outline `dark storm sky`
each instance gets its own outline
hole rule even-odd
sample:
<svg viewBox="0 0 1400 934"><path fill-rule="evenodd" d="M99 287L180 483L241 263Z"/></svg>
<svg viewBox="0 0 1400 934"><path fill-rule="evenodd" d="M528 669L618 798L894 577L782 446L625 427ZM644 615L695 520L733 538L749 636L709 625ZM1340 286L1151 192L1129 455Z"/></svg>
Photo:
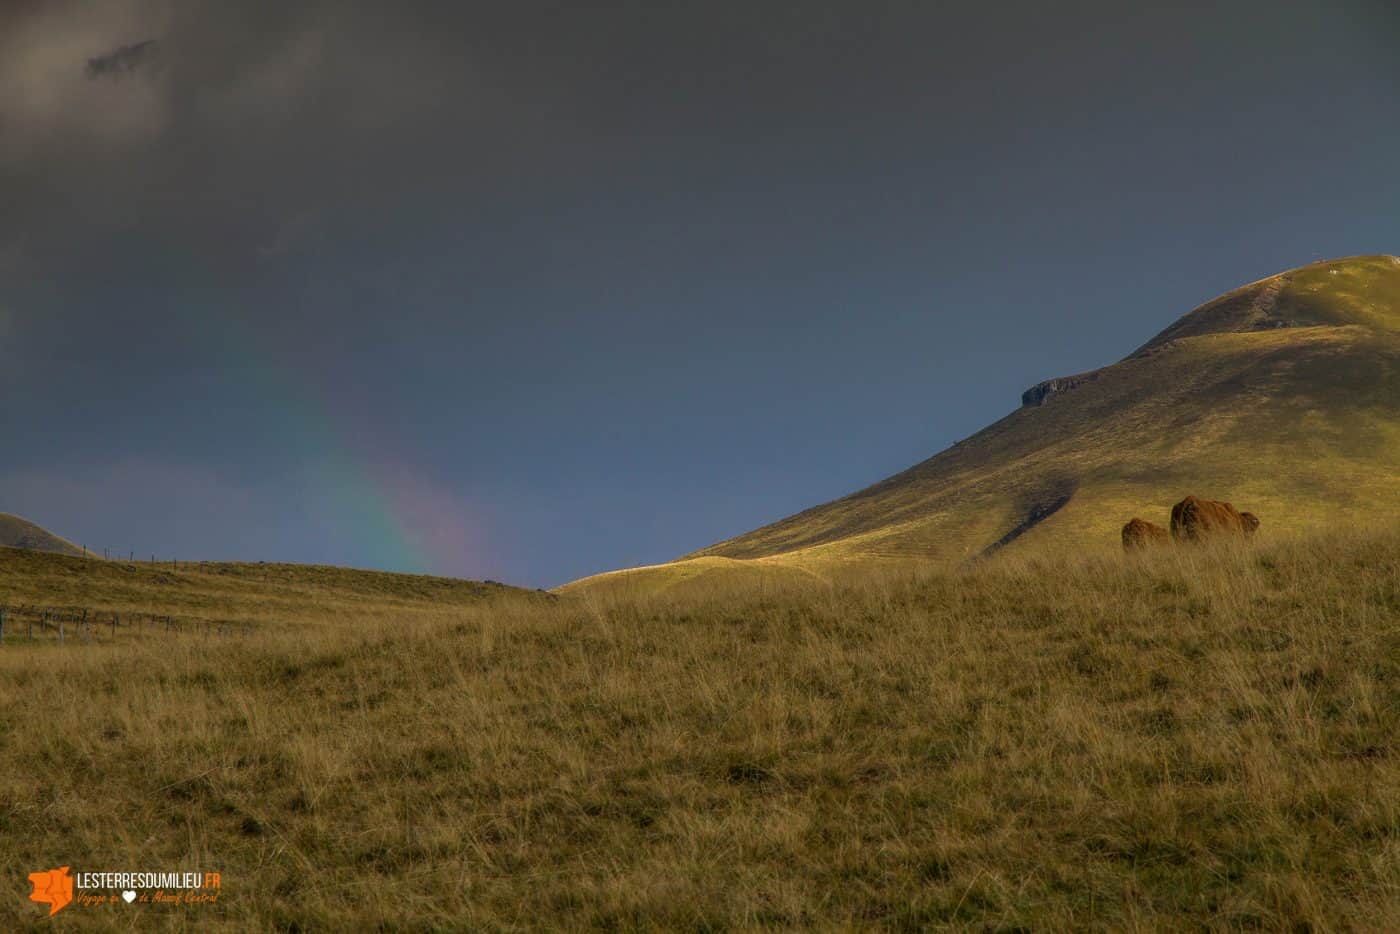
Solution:
<svg viewBox="0 0 1400 934"><path fill-rule="evenodd" d="M1140 4L1096 2L379 3L55 2L4 0L0 10L0 379L4 390L0 505L91 547L165 556L309 561L437 572L547 586L598 570L662 561L860 487L916 462L1011 410L1028 384L1116 360L1189 308L1237 284L1323 257L1400 250L1400 18L1387 0Z"/></svg>

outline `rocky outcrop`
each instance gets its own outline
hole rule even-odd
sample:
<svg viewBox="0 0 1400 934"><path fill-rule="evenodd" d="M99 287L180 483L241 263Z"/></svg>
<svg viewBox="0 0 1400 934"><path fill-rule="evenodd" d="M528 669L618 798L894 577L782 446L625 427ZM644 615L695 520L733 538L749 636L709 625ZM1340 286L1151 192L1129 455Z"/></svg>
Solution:
<svg viewBox="0 0 1400 934"><path fill-rule="evenodd" d="M1042 405L1052 397L1076 388L1098 378L1099 370L1070 376L1050 379L1037 384L1024 392L1022 396L1022 407L1032 407Z"/></svg>

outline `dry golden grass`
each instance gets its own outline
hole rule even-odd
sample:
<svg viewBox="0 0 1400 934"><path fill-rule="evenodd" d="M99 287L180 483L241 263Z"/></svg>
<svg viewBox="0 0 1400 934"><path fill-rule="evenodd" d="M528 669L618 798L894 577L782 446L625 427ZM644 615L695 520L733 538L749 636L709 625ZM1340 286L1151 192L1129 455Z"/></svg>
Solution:
<svg viewBox="0 0 1400 934"><path fill-rule="evenodd" d="M790 575L626 600L591 591L555 602L504 592L454 605L374 596L336 597L337 612L236 640L170 639L0 648L0 834L10 878L0 902L2 926L40 926L41 908L26 901L25 873L48 868L221 870L225 887L217 907L69 907L59 926L257 930L684 928L1239 929L1383 930L1400 927L1400 534L1275 542L1252 549L1169 550L1146 558L1002 559L963 573L893 567L826 582Z"/></svg>
<svg viewBox="0 0 1400 934"><path fill-rule="evenodd" d="M155 614L186 622L186 630L201 630L205 621L229 623L239 630L378 620L393 612L437 611L477 603L484 599L509 595L541 599L540 595L499 584L311 565L209 562L119 562L0 547L0 606L45 607L92 611L100 637L109 632L104 624L112 615ZM117 632L119 640L131 635L129 618ZM11 620L14 635L23 620Z"/></svg>

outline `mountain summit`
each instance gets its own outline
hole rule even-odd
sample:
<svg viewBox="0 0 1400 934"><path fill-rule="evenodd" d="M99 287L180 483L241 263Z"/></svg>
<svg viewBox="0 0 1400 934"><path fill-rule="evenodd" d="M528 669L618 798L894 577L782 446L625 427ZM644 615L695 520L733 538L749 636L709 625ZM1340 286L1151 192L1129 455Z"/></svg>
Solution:
<svg viewBox="0 0 1400 934"><path fill-rule="evenodd" d="M1400 521L1400 257L1368 256L1316 263L1241 287L1190 312L1117 363L1092 371L1040 382L1023 393L1020 408L970 438L883 482L653 569L675 580L753 559L812 571L833 561L911 557L956 563L1007 548L1116 547L1121 524L1136 514L1162 523L1172 503L1188 493L1232 501L1260 516L1266 536L1339 523Z"/></svg>

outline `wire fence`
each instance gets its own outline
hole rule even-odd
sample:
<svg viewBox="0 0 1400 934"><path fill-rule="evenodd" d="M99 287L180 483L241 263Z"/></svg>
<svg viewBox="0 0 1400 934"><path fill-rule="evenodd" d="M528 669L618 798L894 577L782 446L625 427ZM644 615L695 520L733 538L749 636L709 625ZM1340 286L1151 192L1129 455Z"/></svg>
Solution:
<svg viewBox="0 0 1400 934"><path fill-rule="evenodd" d="M113 641L124 638L198 636L208 638L250 635L253 625L245 622L178 615L112 611L85 607L65 607L22 605L0 605L0 645L22 641L88 644Z"/></svg>

